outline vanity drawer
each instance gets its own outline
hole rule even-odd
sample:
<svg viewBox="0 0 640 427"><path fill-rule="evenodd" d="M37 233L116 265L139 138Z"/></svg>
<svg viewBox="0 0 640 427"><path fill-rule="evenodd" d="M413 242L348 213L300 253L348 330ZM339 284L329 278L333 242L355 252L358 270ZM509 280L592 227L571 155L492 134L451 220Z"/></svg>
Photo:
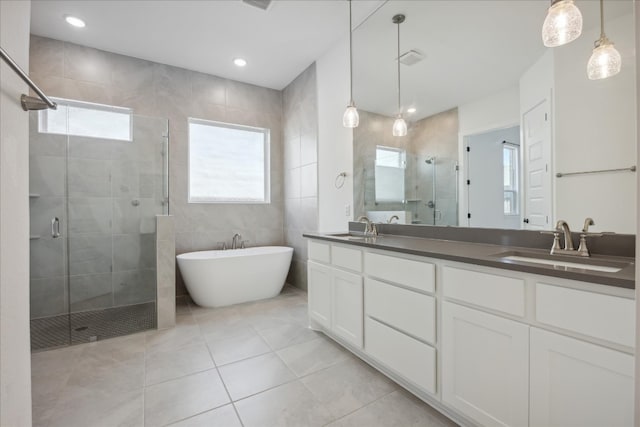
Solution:
<svg viewBox="0 0 640 427"><path fill-rule="evenodd" d="M429 393L436 393L436 350L432 347L384 325L366 316L365 321L365 351L379 362Z"/></svg>
<svg viewBox="0 0 640 427"><path fill-rule="evenodd" d="M412 260L374 253L367 252L365 256L365 271L368 275L414 289L431 293L435 292L435 266L431 263Z"/></svg>
<svg viewBox="0 0 640 427"><path fill-rule="evenodd" d="M429 343L435 343L435 298L422 294L371 279L365 279L365 311L367 315L381 322Z"/></svg>
<svg viewBox="0 0 640 427"><path fill-rule="evenodd" d="M330 263L331 253L331 247L329 243L326 243L315 240L309 240L308 245L308 257L310 260L328 264Z"/></svg>
<svg viewBox="0 0 640 427"><path fill-rule="evenodd" d="M362 272L362 254L361 250L343 246L332 245L332 264L339 267L351 270L358 272Z"/></svg>
<svg viewBox="0 0 640 427"><path fill-rule="evenodd" d="M443 271L443 295L446 297L521 317L525 316L525 281L521 279L444 266Z"/></svg>
<svg viewBox="0 0 640 427"><path fill-rule="evenodd" d="M536 283L536 320L542 323L593 337L602 339L634 348L635 336L635 300L541 283Z"/></svg>

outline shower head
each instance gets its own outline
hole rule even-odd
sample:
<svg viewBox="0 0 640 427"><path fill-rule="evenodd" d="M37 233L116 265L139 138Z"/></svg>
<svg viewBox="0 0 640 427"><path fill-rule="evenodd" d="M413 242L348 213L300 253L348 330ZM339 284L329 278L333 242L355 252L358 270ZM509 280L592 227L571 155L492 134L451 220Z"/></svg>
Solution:
<svg viewBox="0 0 640 427"><path fill-rule="evenodd" d="M424 161L426 162L424 163L431 164L435 163L435 158L436 160L435 156L433 156L428 158Z"/></svg>

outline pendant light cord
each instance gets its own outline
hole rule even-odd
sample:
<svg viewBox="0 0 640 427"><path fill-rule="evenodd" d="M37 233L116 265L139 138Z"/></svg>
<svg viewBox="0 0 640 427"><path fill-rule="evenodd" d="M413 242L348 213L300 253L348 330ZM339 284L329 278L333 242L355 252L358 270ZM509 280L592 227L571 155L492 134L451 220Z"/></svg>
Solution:
<svg viewBox="0 0 640 427"><path fill-rule="evenodd" d="M349 45L350 67L350 105L353 106L353 58L352 51L353 53L352 38L352 0L349 0Z"/></svg>
<svg viewBox="0 0 640 427"><path fill-rule="evenodd" d="M603 38L605 37L604 26L604 9L603 5L604 1L602 0L600 0L600 13L601 33L601 38Z"/></svg>
<svg viewBox="0 0 640 427"><path fill-rule="evenodd" d="M397 22L397 34L398 32L397 41L397 68L398 88L398 113L401 114L401 90L400 67L400 26L401 22Z"/></svg>

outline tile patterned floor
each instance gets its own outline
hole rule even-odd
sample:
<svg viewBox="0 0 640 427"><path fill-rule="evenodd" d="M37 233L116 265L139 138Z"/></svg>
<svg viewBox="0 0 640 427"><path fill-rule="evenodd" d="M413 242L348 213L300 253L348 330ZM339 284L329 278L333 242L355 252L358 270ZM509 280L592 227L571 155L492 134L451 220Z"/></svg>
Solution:
<svg viewBox="0 0 640 427"><path fill-rule="evenodd" d="M205 309L183 301L178 307L177 326L171 330L154 331L32 354L33 408L34 426L92 427L141 426L218 426L222 427L315 426L413 426L448 427L454 424L324 336L307 328L306 294L288 286L281 295L273 299L216 309Z"/></svg>

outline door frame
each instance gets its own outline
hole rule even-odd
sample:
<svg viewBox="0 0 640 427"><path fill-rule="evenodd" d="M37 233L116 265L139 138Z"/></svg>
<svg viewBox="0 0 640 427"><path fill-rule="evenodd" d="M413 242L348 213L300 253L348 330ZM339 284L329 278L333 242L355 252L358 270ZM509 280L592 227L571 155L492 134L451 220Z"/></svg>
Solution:
<svg viewBox="0 0 640 427"><path fill-rule="evenodd" d="M521 120L516 122L512 121L500 122L473 129L458 133L458 157L460 178L458 181L459 189L458 193L460 196L458 199L458 225L462 227L470 227L467 215L469 207L469 192L466 183L468 178L468 168L466 152L468 137L475 135L494 131L508 129L517 126L520 128L520 139L522 147L522 127ZM519 178L522 183L522 167L519 172ZM522 166L522 148L520 161Z"/></svg>

